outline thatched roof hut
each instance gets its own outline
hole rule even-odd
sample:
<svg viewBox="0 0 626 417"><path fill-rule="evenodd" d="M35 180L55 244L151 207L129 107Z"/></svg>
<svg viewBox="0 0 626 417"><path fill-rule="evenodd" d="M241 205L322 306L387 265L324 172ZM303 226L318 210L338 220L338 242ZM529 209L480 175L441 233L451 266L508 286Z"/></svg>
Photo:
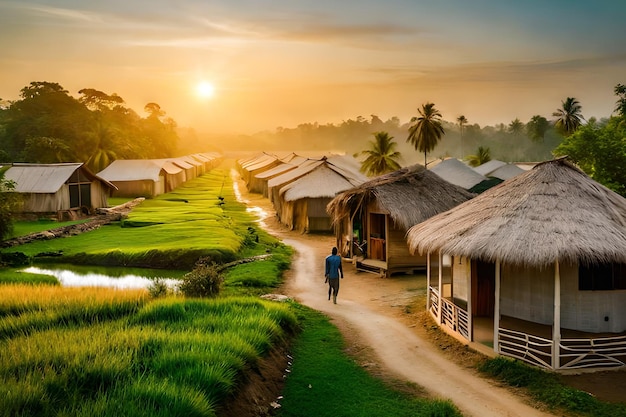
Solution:
<svg viewBox="0 0 626 417"><path fill-rule="evenodd" d="M474 195L461 187L451 184L419 164L399 169L391 173L385 174L338 194L329 204L327 209L335 223L364 210L373 200L383 209L387 211L397 226L405 230L437 214L450 209L472 198Z"/></svg>
<svg viewBox="0 0 626 417"><path fill-rule="evenodd" d="M611 262L626 263L626 199L594 181L565 159L561 158L539 164L530 170L494 187L468 202L411 228L407 235L411 250L423 253L439 250L449 253L492 261L499 259L503 262L521 265L544 266L552 264L556 261L577 262Z"/></svg>
<svg viewBox="0 0 626 417"><path fill-rule="evenodd" d="M356 230L357 240L367 242L367 259L357 260L357 269L369 270L374 269L387 275L397 271L405 271L425 266L425 258L412 256L408 251L405 236L407 229L416 224L471 199L474 195L461 187L451 184L420 165L413 165L378 177L338 194L327 206L335 227L339 247L343 248L344 256L351 256L357 251L352 246Z"/></svg>
<svg viewBox="0 0 626 417"><path fill-rule="evenodd" d="M434 264L439 276L433 280L428 267L428 309L441 326L472 341L476 341L474 321L492 320L491 337L480 343L492 343L495 351L545 368L556 369L626 366L626 199L594 181L565 159L561 158L543 163L488 190L473 199L410 228L406 236L411 252L439 256Z"/></svg>

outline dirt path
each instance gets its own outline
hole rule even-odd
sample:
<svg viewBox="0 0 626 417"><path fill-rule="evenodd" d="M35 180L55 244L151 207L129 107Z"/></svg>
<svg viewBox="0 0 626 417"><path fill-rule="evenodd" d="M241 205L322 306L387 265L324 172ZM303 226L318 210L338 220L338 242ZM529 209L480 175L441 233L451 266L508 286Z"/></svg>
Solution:
<svg viewBox="0 0 626 417"><path fill-rule="evenodd" d="M413 382L423 387L433 396L452 400L465 416L493 417L512 416L526 417L551 415L533 408L508 390L476 375L471 369L463 368L447 359L430 341L420 336L419 329L408 326L398 319L393 310L407 305L407 300L415 290L415 278L408 275L382 279L373 274L357 273L353 265L344 261L345 278L341 282L337 306L328 300L327 287L324 283L323 261L334 244L334 237L303 234L287 230L276 221L268 201L252 193L241 198L262 215L261 225L272 234L294 248L297 253L282 291L305 305L325 313L335 322L348 338L359 340L359 344L367 347L373 359L379 363L381 368L403 380Z"/></svg>

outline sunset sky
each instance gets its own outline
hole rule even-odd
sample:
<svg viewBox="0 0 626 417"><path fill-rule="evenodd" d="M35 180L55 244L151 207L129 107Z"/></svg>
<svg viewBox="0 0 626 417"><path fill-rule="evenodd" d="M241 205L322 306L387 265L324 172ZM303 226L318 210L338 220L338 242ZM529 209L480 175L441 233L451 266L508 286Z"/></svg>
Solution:
<svg viewBox="0 0 626 417"><path fill-rule="evenodd" d="M0 99L18 100L20 90L32 81L57 82L77 98L81 88L93 88L123 97L127 105L143 116L145 103L155 102L180 125L211 133L250 133L312 122L327 124L374 114L384 120L395 116L407 123L423 102L434 102L446 121L454 121L461 113L472 123L487 124L508 123L517 117L524 123L537 114L549 118L567 97L576 97L582 105L584 117L609 117L615 105L614 85L626 82L626 1L527 0L523 1L459 0L340 0L271 0L122 0L0 0ZM200 96L197 86L203 81L214 86L213 96Z"/></svg>

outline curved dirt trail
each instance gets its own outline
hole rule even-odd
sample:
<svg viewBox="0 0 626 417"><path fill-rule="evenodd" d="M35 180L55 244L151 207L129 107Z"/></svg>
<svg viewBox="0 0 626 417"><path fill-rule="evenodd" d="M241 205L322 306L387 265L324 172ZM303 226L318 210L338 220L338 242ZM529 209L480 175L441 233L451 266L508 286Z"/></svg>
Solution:
<svg viewBox="0 0 626 417"><path fill-rule="evenodd" d="M340 283L340 290L336 306L328 299L327 284L324 284L324 259L334 244L334 237L325 235L309 235L287 230L277 223L268 200L263 198L253 202L242 199L253 210L262 213L260 223L263 228L297 251L291 269L287 274L283 290L286 294L304 305L325 313L333 320L342 323L342 331L354 332L360 343L370 348L383 368L396 375L400 379L416 383L434 396L452 400L465 416L484 417L536 417L552 415L533 408L508 390L480 377L450 361L428 340L421 338L417 332L393 316L393 309L405 305L415 287L415 278L408 275L382 279L373 274L357 273L353 265L348 262L343 263L345 277Z"/></svg>
<svg viewBox="0 0 626 417"><path fill-rule="evenodd" d="M365 285L371 285L372 278L362 280L363 273L354 274L352 265L344 263L345 277L342 281L337 306L327 300L327 287L323 283L323 260L326 253L320 255L315 247L299 239L283 237L283 241L296 249L297 253L290 276L289 291L298 302L325 313L332 318L339 318L349 324L355 330L366 345L370 347L384 366L403 379L413 382L423 387L433 395L443 398L451 399L465 416L490 417L514 416L525 417L550 415L535 409L523 402L506 389L496 386L492 382L478 377L446 359L429 341L421 339L409 328L392 317L373 310L356 294ZM382 298L386 286L374 284ZM329 238L325 248L332 247L333 238Z"/></svg>

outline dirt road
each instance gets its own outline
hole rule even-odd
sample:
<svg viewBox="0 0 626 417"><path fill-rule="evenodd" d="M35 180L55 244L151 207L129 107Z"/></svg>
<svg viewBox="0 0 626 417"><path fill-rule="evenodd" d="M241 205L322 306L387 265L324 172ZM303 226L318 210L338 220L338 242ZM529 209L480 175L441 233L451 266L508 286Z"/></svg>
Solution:
<svg viewBox="0 0 626 417"><path fill-rule="evenodd" d="M337 305L328 300L327 286L324 282L324 259L334 244L334 237L325 235L312 235L289 231L277 222L268 200L253 194L245 195L245 186L239 186L244 192L240 199L248 204L250 210L260 214L262 227L295 249L297 254L285 281L284 292L301 303L328 315L348 337L358 339L361 345L368 347L377 365L398 378L418 384L434 396L452 400L465 416L488 417L528 417L553 415L535 409L507 390L450 361L428 340L420 336L420 332L398 319L393 310L407 305L407 299L415 295L416 277L408 275L394 276L388 279L381 279L376 274L358 273L350 262L344 262L345 277L341 282Z"/></svg>

